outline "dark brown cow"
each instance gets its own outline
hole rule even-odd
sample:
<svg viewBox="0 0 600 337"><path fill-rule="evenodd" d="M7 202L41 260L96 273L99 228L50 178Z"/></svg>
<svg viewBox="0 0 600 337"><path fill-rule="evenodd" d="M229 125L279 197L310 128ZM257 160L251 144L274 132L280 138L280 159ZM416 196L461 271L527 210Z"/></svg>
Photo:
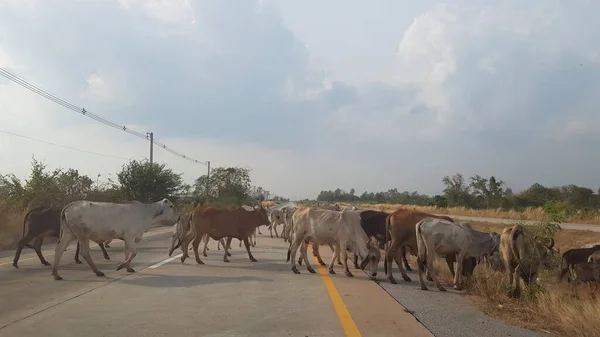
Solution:
<svg viewBox="0 0 600 337"><path fill-rule="evenodd" d="M34 249L42 264L50 267L50 263L46 261L42 254L41 249L44 237L58 237L60 233L60 218L62 208L53 207L49 208L43 207L39 207L31 210L26 214L24 218L22 239L18 243L16 253L13 262L13 267L18 268L18 261L23 248L26 247ZM105 259L110 260L110 258L104 247L103 243L98 243L103 253ZM75 257L75 262L79 264L83 263L79 259L79 244L78 242ZM28 243L35 238L33 246Z"/></svg>
<svg viewBox="0 0 600 337"><path fill-rule="evenodd" d="M181 260L182 264L188 256L188 249L189 243L193 240L192 244L197 264L204 264L200 259L198 249L199 245L205 233L213 239L218 240L227 237L224 249L224 262L229 262L228 257L228 251L232 238L236 238L244 242L249 257L252 262L258 261L251 254L250 249L249 238L256 228L263 225L267 227L270 223L266 209L261 205L257 209L250 211L241 207L234 209L228 209L205 206L198 206L192 212L190 223L195 234L189 235L182 240L181 248L183 253Z"/></svg>
<svg viewBox="0 0 600 337"><path fill-rule="evenodd" d="M415 227L417 222L425 218L429 217L447 220L453 222L452 218L443 215L439 216L432 214L415 210L400 208L395 211L386 217L385 224L386 231L385 232L386 258L384 262L384 269L390 282L396 285L396 281L392 275L392 259L395 260L404 280L408 282L412 281L396 258L399 251L404 261L405 265L407 265L405 248L408 247L412 255L416 256L418 251L417 247ZM463 264L463 275L471 275L476 264L476 257L465 258ZM454 266L454 262L456 262L456 254L449 254L444 257L453 276L455 275ZM427 269L427 280L432 280Z"/></svg>

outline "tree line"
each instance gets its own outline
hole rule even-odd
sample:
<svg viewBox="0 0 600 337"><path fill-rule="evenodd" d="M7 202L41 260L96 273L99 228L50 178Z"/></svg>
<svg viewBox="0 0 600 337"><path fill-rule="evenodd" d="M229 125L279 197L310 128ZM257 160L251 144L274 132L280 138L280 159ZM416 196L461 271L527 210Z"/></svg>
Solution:
<svg viewBox="0 0 600 337"><path fill-rule="evenodd" d="M431 196L408 191L401 192L396 188L374 193L365 191L358 196L353 188L347 192L338 188L334 190L321 190L317 197L317 201L338 202L352 202L375 203L406 204L443 207L465 207L475 209L485 209L496 208L520 210L530 207L558 208L567 213L594 211L600 210L600 189L596 191L586 187L574 185L569 185L549 187L536 183L519 193L515 193L507 187L505 182L493 176L486 178L479 175L475 175L467 179L460 172L450 176L444 176L441 181L444 185L443 194Z"/></svg>
<svg viewBox="0 0 600 337"><path fill-rule="evenodd" d="M249 169L236 167L217 167L211 170L210 177L203 175L197 178L192 185L184 183L181 174L176 173L164 164L133 160L123 165L120 171L116 173L116 178L103 177L99 174L95 177L89 177L72 168L49 170L45 164L33 158L29 177L23 181L13 174L0 174L0 203L22 209L29 209L40 206L63 206L72 201L82 199L94 201L121 202L136 200L147 203L156 201L166 197L179 204L187 204L196 203L229 207L238 207L245 204L250 205L266 200L287 201L287 199L274 195L260 186L252 185Z"/></svg>

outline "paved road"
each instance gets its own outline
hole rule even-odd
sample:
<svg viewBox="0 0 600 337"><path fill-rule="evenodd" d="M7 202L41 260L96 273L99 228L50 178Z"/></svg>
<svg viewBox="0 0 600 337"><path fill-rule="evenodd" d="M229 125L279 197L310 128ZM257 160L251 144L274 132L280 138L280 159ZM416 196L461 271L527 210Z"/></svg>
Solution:
<svg viewBox="0 0 600 337"><path fill-rule="evenodd" d="M26 249L19 262L19 270L12 267L13 251L0 253L0 336L169 336L406 336L431 336L430 332L374 282L368 280L364 273L356 271L355 278L347 278L338 266L339 273L330 277L323 268L318 268L318 274L311 274L301 268L301 275L294 275L285 261L287 247L282 240L259 236L257 247L251 249L258 262L250 262L244 249L234 239L231 263L222 263L222 251L216 250L216 243L212 242L204 265L200 266L192 259L182 265L178 258L168 262L167 255L171 228L159 228L144 235L132 265L138 272L134 274L114 270L123 257L121 241L114 242L108 250L112 260L104 260L97 246L92 247L93 257L106 277L96 277L86 264L77 265L73 263L74 244L64 253L60 271L64 281L53 281L50 268L42 266L32 250ZM52 263L54 245L46 245L42 253ZM331 253L327 249L323 249L324 257Z"/></svg>
<svg viewBox="0 0 600 337"><path fill-rule="evenodd" d="M507 219L497 218L475 217L456 215L450 215L451 217L463 220L472 221L485 222L503 224L511 224L521 220ZM585 230L596 231L600 231L600 225L588 224L564 223L559 225L564 229ZM523 222L528 223L533 223L536 221L531 221L523 220ZM444 215L442 214L436 214L439 215Z"/></svg>

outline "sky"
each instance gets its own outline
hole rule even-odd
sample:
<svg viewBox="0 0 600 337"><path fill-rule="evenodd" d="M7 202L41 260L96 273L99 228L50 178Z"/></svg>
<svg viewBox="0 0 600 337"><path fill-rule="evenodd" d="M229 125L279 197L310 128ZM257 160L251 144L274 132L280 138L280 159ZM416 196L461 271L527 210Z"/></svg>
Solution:
<svg viewBox="0 0 600 337"><path fill-rule="evenodd" d="M190 157L211 163L211 167L238 166L250 168L252 181L275 194L296 199L316 197L319 191L337 188L376 191L392 188L430 194L443 192L442 176L454 174L496 176L517 192L537 182L549 186L579 184L597 190L600 158L596 145L600 142L600 25L595 17L600 9L600 2L588 0L557 1L543 0L468 0L456 2L392 0L327 0L146 0L86 1L0 0L0 67L88 111L142 133L153 132L157 140ZM51 167L73 168L102 181L114 176L128 160L149 158L149 142L106 126L52 102L0 76L0 130L100 154L104 156L54 146L0 132L0 174L13 173L23 179L29 175L32 156ZM154 162L165 163L190 183L208 169L155 147Z"/></svg>

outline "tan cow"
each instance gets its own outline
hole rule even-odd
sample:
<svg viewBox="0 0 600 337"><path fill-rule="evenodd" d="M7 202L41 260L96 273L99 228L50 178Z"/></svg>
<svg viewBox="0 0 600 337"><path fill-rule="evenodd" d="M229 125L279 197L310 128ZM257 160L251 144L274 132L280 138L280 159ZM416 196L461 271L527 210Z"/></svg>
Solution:
<svg viewBox="0 0 600 337"><path fill-rule="evenodd" d="M529 286L535 285L537 280L538 272L542 265L547 263L555 241L551 237L548 245L541 244L534 235L528 231L521 225L514 225L516 226L504 228L501 235L499 249L503 259L511 288L515 280L515 289L510 291L510 295L515 296L519 296L521 291L521 279Z"/></svg>
<svg viewBox="0 0 600 337"><path fill-rule="evenodd" d="M254 210L249 211L242 207L234 209L228 209L205 206L199 206L193 210L190 222L195 234L192 244L197 264L205 264L200 259L198 251L198 247L203 236L207 233L213 240L218 240L227 237L224 249L224 262L229 262L228 257L228 251L232 238L236 238L244 242L249 257L252 262L256 262L250 251L250 247L249 238L256 228L263 225L268 226L269 222L268 216L266 210L261 206ZM188 256L188 251L189 239L184 239L181 247L183 254L181 258L182 264Z"/></svg>

